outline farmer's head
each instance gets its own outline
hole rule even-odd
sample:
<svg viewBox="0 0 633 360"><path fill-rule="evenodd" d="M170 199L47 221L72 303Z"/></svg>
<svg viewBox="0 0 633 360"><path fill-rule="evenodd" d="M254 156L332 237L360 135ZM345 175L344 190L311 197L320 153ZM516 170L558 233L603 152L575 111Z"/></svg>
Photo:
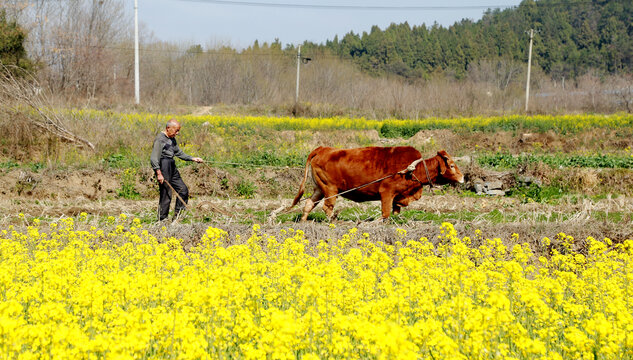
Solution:
<svg viewBox="0 0 633 360"><path fill-rule="evenodd" d="M174 119L170 119L167 123L165 132L168 137L170 138L174 138L179 132L181 128L181 124L178 121Z"/></svg>

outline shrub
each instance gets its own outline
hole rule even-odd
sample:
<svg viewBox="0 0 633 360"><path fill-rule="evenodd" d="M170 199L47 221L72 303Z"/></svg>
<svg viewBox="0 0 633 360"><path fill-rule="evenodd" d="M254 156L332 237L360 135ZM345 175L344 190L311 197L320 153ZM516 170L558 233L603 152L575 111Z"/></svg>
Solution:
<svg viewBox="0 0 633 360"><path fill-rule="evenodd" d="M123 171L119 176L121 183L121 187L118 192L118 196L125 199L140 199L140 194L135 187L137 171L136 169L128 168Z"/></svg>
<svg viewBox="0 0 633 360"><path fill-rule="evenodd" d="M248 199L253 198L256 191L256 189L255 185L251 182L247 180L242 180L237 184L236 189L237 194L240 196Z"/></svg>

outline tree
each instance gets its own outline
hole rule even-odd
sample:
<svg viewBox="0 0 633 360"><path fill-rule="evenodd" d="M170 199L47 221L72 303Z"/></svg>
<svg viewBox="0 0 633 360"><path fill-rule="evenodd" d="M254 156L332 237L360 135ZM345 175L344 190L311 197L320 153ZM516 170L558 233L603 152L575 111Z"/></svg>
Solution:
<svg viewBox="0 0 633 360"><path fill-rule="evenodd" d="M124 11L123 0L66 0L62 1L30 0L27 7L18 13L20 23L30 31L25 46L30 57L42 67L37 77L57 93L74 94L78 96L92 98L98 94L103 94L113 90L116 68L122 66L116 60L124 54L131 54L130 21ZM12 0L4 0L15 3L24 1Z"/></svg>
<svg viewBox="0 0 633 360"><path fill-rule="evenodd" d="M601 0L574 2L555 0L524 0L517 8L488 10L478 22L463 20L447 28L435 24L428 27L424 25L411 27L408 23L392 24L383 31L377 26L373 26L370 32L360 36L349 33L342 40L328 41L327 46L344 58L351 58L365 71L372 74L394 73L404 77L420 74L446 71L461 76L472 62L478 63L483 60L495 61L501 59L524 62L527 58L527 30L532 29L539 31L533 42L533 62L547 73L556 72L556 76L578 76L592 69L598 69L612 73L633 73L633 42L631 38L633 31L633 2L629 0Z"/></svg>
<svg viewBox="0 0 633 360"><path fill-rule="evenodd" d="M19 26L15 20L9 20L7 17L6 10L0 10L0 63L6 66L15 66L24 69L30 69L32 65L27 56L24 44L26 37L26 32Z"/></svg>

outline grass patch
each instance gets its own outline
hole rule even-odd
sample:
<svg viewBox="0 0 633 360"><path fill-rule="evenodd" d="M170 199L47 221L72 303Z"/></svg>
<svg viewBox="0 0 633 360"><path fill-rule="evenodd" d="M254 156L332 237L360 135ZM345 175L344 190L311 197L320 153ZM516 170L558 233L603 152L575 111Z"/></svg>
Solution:
<svg viewBox="0 0 633 360"><path fill-rule="evenodd" d="M293 222L295 223L300 221L302 215L302 211L297 213L291 213L281 214L277 216L277 220L283 223L288 222ZM324 211L319 210L311 212L308 216L308 221L321 222L325 222L328 220L326 215Z"/></svg>
<svg viewBox="0 0 633 360"><path fill-rule="evenodd" d="M121 183L121 187L118 192L118 196L122 198L127 199L135 200L140 198L140 194L135 187L137 174L137 170L132 168L125 169L118 177Z"/></svg>
<svg viewBox="0 0 633 360"><path fill-rule="evenodd" d="M440 214L418 210L404 210L398 215L391 215L389 220L395 224L406 224L410 222L431 222L439 225L444 222L467 221L472 221L476 219L486 220L495 223L512 222L516 216L505 214L498 210L494 210L488 213L475 212L469 211L460 211ZM365 208L352 207L341 210L336 219L337 221L352 222L369 222L381 219L381 211L379 206L375 207ZM301 217L301 213L296 213L282 214L277 216L277 220L281 222L298 222ZM319 222L327 222L327 217L323 211L314 211L309 214L308 220Z"/></svg>
<svg viewBox="0 0 633 360"><path fill-rule="evenodd" d="M140 168L149 165L149 152L146 158L141 158L130 150L122 149L118 152L108 154L99 161L107 168L116 169Z"/></svg>
<svg viewBox="0 0 633 360"><path fill-rule="evenodd" d="M564 196L568 191L564 185L557 185L539 186L533 183L527 186L518 186L508 190L506 193L507 196L512 196L521 199L523 203L535 202L542 203L550 203Z"/></svg>
<svg viewBox="0 0 633 360"><path fill-rule="evenodd" d="M592 217L597 220L606 222L617 223L630 223L633 219L633 213L627 212L614 212L596 211L592 211Z"/></svg>
<svg viewBox="0 0 633 360"><path fill-rule="evenodd" d="M447 221L471 221L482 215L481 213L468 211L460 211L441 214L419 210L404 210L398 215L392 217L395 224L404 224L413 221L431 222L436 224L440 224Z"/></svg>
<svg viewBox="0 0 633 360"><path fill-rule="evenodd" d="M399 225L411 224L413 222L424 222L439 225L445 222L458 223L458 222L469 223L476 221L481 221L496 224L502 224L519 222L529 220L541 223L556 223L569 220L575 215L571 213L553 212L543 213L539 212L527 213L505 212L499 209L494 209L488 212L466 210L442 213L431 212L420 210L404 210L398 215L391 215L389 221L394 224ZM369 222L381 220L381 212L379 207L362 209L355 207L344 209L339 213L336 220L344 222ZM633 214L624 212L614 212L608 214L608 221L614 223L624 223L633 218ZM301 212L282 214L277 216L277 221L283 223L300 221ZM307 220L317 222L327 222L327 217L323 211L311 212ZM591 214L595 219L603 221L607 215L603 212L595 212ZM265 211L260 214L256 214L254 221L263 221L266 217Z"/></svg>
<svg viewBox="0 0 633 360"><path fill-rule="evenodd" d="M228 167L240 167L243 165L258 167L272 166L279 167L300 167L305 166L305 162L308 154L293 152L283 152L272 150L258 150L247 153L234 153L230 159L210 158L211 162L217 166Z"/></svg>
<svg viewBox="0 0 633 360"><path fill-rule="evenodd" d="M547 164L552 167L576 167L599 168L620 168L629 169L633 168L633 157L625 155L599 154L585 155L549 154L525 154L516 156L509 153L499 152L491 154L485 154L478 157L477 161L480 166L507 169L515 168L520 165L525 165L539 163Z"/></svg>
<svg viewBox="0 0 633 360"><path fill-rule="evenodd" d="M251 182L248 180L241 180L236 186L235 190L238 196L248 199L253 198L255 194L256 190L256 186Z"/></svg>
<svg viewBox="0 0 633 360"><path fill-rule="evenodd" d="M361 222L369 221L373 221L381 218L382 214L379 206L375 206L377 207L366 208L352 207L341 210L337 217L337 219L345 221L363 221Z"/></svg>
<svg viewBox="0 0 633 360"><path fill-rule="evenodd" d="M7 170L11 170L20 166L20 164L12 160L10 160L0 163L0 169Z"/></svg>

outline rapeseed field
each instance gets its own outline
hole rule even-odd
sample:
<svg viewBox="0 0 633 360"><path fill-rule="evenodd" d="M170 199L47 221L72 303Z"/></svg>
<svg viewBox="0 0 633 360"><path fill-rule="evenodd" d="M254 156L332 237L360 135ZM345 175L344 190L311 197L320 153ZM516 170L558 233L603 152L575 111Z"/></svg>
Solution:
<svg viewBox="0 0 633 360"><path fill-rule="evenodd" d="M41 359L99 358L260 359L618 359L633 358L633 240L615 243L608 239L576 239L564 234L529 244L516 237L503 240L475 231L472 237L460 237L450 223L444 223L438 239L410 239L402 229L392 245L372 241L372 235L353 228L339 238L310 239L300 230L287 229L273 235L263 234L256 224L249 239L230 239L224 230L210 227L194 247L184 249L181 238L158 238L147 231L139 219L111 218L107 231L88 225L84 214L77 218L65 218L50 223L24 219L19 231L12 225L0 231L0 352L2 358Z"/></svg>
<svg viewBox="0 0 633 360"><path fill-rule="evenodd" d="M393 119L373 120L362 118L336 117L312 118L299 118L284 116L204 115L170 115L150 113L119 113L86 109L72 111L73 116L88 119L109 118L120 119L122 125L130 130L138 127L147 128L157 123L162 125L169 119L173 117L189 125L200 125L220 127L263 128L278 130L338 130L342 129L361 130L376 129L384 136L413 136L418 130L431 129L448 129L468 131L527 130L540 131L553 130L565 132L575 132L597 128L621 129L633 127L633 114L613 114L609 115L595 114L560 115L529 115L485 116L450 118Z"/></svg>

